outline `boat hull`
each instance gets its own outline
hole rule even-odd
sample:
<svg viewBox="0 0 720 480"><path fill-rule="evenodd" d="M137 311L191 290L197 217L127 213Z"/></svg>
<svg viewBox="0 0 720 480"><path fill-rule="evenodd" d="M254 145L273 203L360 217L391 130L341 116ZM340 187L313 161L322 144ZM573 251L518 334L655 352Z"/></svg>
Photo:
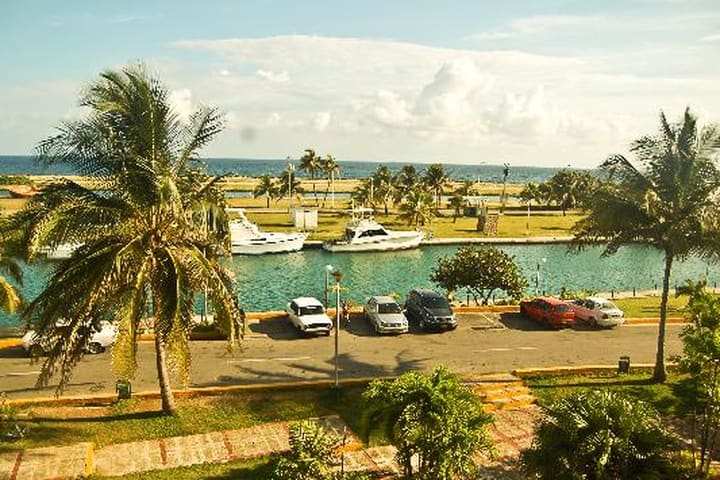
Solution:
<svg viewBox="0 0 720 480"><path fill-rule="evenodd" d="M394 236L390 238L370 238L358 240L351 242L324 242L323 248L331 252L357 252L386 251L399 250L415 248L419 246L423 238L423 232L411 232L411 235L401 236Z"/></svg>
<svg viewBox="0 0 720 480"><path fill-rule="evenodd" d="M257 241L251 239L240 241L234 241L231 245L231 253L234 255L258 255L274 253L283 253L297 251L302 249L306 236L301 234L289 235L283 238L273 238L272 240L264 239Z"/></svg>

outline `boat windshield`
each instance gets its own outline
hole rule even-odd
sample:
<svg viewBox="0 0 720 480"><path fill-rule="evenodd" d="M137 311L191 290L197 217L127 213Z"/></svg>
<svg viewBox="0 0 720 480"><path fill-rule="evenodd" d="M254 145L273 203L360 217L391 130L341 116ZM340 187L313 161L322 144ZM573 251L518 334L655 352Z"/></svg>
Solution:
<svg viewBox="0 0 720 480"><path fill-rule="evenodd" d="M361 237L367 237L382 236L386 236L387 232L383 229L379 228L375 229L373 229L364 231L358 236Z"/></svg>
<svg viewBox="0 0 720 480"><path fill-rule="evenodd" d="M393 302L394 303L382 303L378 304L378 312L382 314L386 314L401 313L401 308L397 303Z"/></svg>

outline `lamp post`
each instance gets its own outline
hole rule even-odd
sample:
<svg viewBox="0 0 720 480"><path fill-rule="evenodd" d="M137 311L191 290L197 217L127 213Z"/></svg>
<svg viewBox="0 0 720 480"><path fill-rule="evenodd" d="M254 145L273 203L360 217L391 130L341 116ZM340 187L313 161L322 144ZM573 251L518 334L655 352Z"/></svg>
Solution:
<svg viewBox="0 0 720 480"><path fill-rule="evenodd" d="M289 155L286 159L288 163L288 181L289 209L291 209L292 204L293 182L293 175L295 168L294 164L291 161Z"/></svg>
<svg viewBox="0 0 720 480"><path fill-rule="evenodd" d="M329 304L329 276L332 272L334 268L333 266L329 264L325 266L325 300L324 304L326 309L328 308Z"/></svg>
<svg viewBox="0 0 720 480"><path fill-rule="evenodd" d="M334 387L336 391L339 387L339 374L338 361L339 339L340 311L340 292L341 282L343 275L339 270L333 270L332 275L336 282L336 305L335 320L334 365Z"/></svg>
<svg viewBox="0 0 720 480"><path fill-rule="evenodd" d="M542 262L542 264L546 263L547 259L543 257L540 262L539 260L537 263L536 278L536 295L540 295L541 278L540 267Z"/></svg>

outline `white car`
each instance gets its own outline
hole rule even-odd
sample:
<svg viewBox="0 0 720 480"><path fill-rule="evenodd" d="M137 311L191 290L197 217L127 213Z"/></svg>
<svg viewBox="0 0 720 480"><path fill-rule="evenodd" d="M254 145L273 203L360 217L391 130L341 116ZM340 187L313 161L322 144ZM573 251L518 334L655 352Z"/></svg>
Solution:
<svg viewBox="0 0 720 480"><path fill-rule="evenodd" d="M392 296L373 296L364 304L364 313L370 324L378 334L395 333L399 334L408 332L408 321L402 309Z"/></svg>
<svg viewBox="0 0 720 480"><path fill-rule="evenodd" d="M333 322L327 315L323 304L318 300L312 297L300 297L294 299L286 305L286 309L290 322L302 333L310 334L309 333L329 335L333 327Z"/></svg>
<svg viewBox="0 0 720 480"><path fill-rule="evenodd" d="M592 325L606 328L615 327L624 323L625 320L623 311L618 308L613 302L601 297L590 297L583 299L578 299L567 302L571 309L575 312L576 318L584 321Z"/></svg>
<svg viewBox="0 0 720 480"><path fill-rule="evenodd" d="M89 322L86 327L90 333L90 337L85 349L88 353L95 354L101 353L114 344L118 333L117 325L103 320L98 326L94 326ZM47 354L49 347L43 344L42 338L32 329L26 332L22 339L22 346L33 357L43 356ZM67 322L60 322L56 323L56 333L62 336L62 330L67 327Z"/></svg>

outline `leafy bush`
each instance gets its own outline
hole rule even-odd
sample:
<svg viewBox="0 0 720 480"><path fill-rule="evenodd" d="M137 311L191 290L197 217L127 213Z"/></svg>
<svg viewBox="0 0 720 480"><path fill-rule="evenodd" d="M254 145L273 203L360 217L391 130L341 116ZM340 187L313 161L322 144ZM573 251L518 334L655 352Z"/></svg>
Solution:
<svg viewBox="0 0 720 480"><path fill-rule="evenodd" d="M16 419L17 409L13 406L9 404L6 393L2 392L0 395L0 442L13 441L24 438L27 432L27 428L19 425Z"/></svg>
<svg viewBox="0 0 720 480"><path fill-rule="evenodd" d="M578 393L562 399L545 409L546 417L537 428L536 437L531 447L522 453L522 462L527 472L539 479L576 480L592 478L598 480L636 479L674 479L689 478L683 464L674 453L675 440L661 424L658 414L651 406L643 402L610 391L595 391L587 393Z"/></svg>

